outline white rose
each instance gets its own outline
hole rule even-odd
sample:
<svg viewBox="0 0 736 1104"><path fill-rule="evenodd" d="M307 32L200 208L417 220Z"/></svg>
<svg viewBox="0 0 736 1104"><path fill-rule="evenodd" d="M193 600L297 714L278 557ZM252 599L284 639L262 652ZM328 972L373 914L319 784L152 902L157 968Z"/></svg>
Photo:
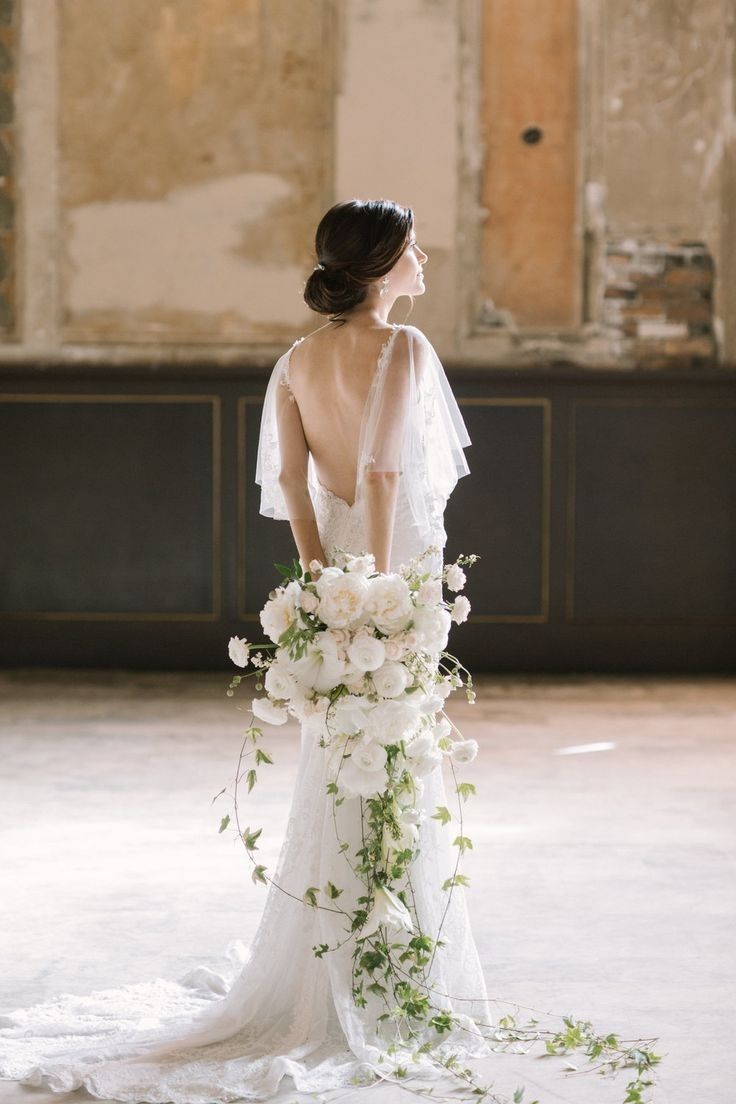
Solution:
<svg viewBox="0 0 736 1104"><path fill-rule="evenodd" d="M453 621L458 624L462 623L467 619L471 606L469 600L464 596L459 596L452 605L451 610L451 616Z"/></svg>
<svg viewBox="0 0 736 1104"><path fill-rule="evenodd" d="M414 930L410 912L398 897L385 886L380 886L375 889L374 896L374 903L362 928L358 930L357 937L361 939L375 934L381 924L390 930L399 931L403 929L409 932Z"/></svg>
<svg viewBox="0 0 736 1104"><path fill-rule="evenodd" d="M261 720L267 723L275 725L280 725L286 722L288 715L286 709L278 706L267 697L253 699L251 706L253 714Z"/></svg>
<svg viewBox="0 0 736 1104"><path fill-rule="evenodd" d="M478 742L472 739L457 741L453 744L450 752L450 756L453 762L460 764L471 762L476 756L478 752Z"/></svg>
<svg viewBox="0 0 736 1104"><path fill-rule="evenodd" d="M466 582L466 577L465 573L458 564L450 564L446 570L446 581L449 589L456 592L462 590Z"/></svg>
<svg viewBox="0 0 736 1104"><path fill-rule="evenodd" d="M361 556L354 556L349 558L346 564L346 570L349 572L367 576L375 571L375 559L373 555L369 553Z"/></svg>
<svg viewBox="0 0 736 1104"><path fill-rule="evenodd" d="M244 667L248 664L249 650L246 638L239 638L236 636L232 636L229 641L228 649L229 657L236 666Z"/></svg>
<svg viewBox="0 0 736 1104"><path fill-rule="evenodd" d="M408 738L409 734L415 729L418 723L418 713L414 706L408 702L389 699L378 702L371 711L366 721L365 735L368 740L375 741L381 744L398 744L402 738Z"/></svg>
<svg viewBox="0 0 736 1104"><path fill-rule="evenodd" d="M404 653L404 648L398 639L394 638L389 638L384 641L385 653L385 659L392 661L396 661L401 659Z"/></svg>
<svg viewBox="0 0 736 1104"><path fill-rule="evenodd" d="M368 592L368 581L363 575L338 572L338 576L328 575L326 570L320 577L316 584L320 599L318 610L320 617L328 627L343 628L357 622L362 615Z"/></svg>
<svg viewBox="0 0 736 1104"><path fill-rule="evenodd" d="M431 653L436 654L444 650L447 644L451 620L449 611L443 607L436 607L432 608L420 608L415 611L414 624L414 631L417 635L420 646Z"/></svg>
<svg viewBox="0 0 736 1104"><path fill-rule="evenodd" d="M347 647L347 655L354 667L360 672L373 671L383 665L385 657L385 647L382 641L366 632L360 632L354 637L353 642Z"/></svg>
<svg viewBox="0 0 736 1104"><path fill-rule="evenodd" d="M368 797L384 791L387 784L385 768L387 756L384 748L377 744L356 745L351 748L350 756L344 759L337 778L337 785L349 795Z"/></svg>
<svg viewBox="0 0 736 1104"><path fill-rule="evenodd" d="M442 589L440 581L429 579L422 584L417 593L417 598L420 605L427 606L436 606L442 599Z"/></svg>
<svg viewBox="0 0 736 1104"><path fill-rule="evenodd" d="M396 698L412 683L412 677L404 665L398 662L390 661L372 672L372 679L376 692L383 698L391 699Z"/></svg>
<svg viewBox="0 0 736 1104"><path fill-rule="evenodd" d="M411 619L413 608L408 584L400 575L392 573L377 576L369 580L369 593L366 605L366 610L377 629L389 635L402 630Z"/></svg>
<svg viewBox="0 0 736 1104"><path fill-rule="evenodd" d="M291 594L279 589L275 596L266 603L260 613L261 625L268 636L273 642L277 643L282 634L292 625L295 619L295 609Z"/></svg>
<svg viewBox="0 0 736 1104"><path fill-rule="evenodd" d="M280 663L274 661L269 667L266 673L264 681L265 688L269 695L276 699L283 700L290 699L296 688L296 683L292 675L282 667Z"/></svg>
<svg viewBox="0 0 736 1104"><path fill-rule="evenodd" d="M316 594L310 590L305 589L301 593L299 601L300 606L306 613L310 614L315 612L319 604L319 600Z"/></svg>

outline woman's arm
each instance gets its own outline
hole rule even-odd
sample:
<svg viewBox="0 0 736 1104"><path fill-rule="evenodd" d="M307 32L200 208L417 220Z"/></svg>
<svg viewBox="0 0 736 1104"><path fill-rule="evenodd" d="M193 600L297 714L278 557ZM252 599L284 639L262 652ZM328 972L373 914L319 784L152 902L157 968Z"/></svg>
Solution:
<svg viewBox="0 0 736 1104"><path fill-rule="evenodd" d="M399 471L373 471L367 470L365 474L365 521L368 550L373 553L378 571L389 572L392 546L392 542L398 487Z"/></svg>
<svg viewBox="0 0 736 1104"><path fill-rule="evenodd" d="M287 386L278 386L276 406L280 455L280 467L279 482L285 501L293 537L297 548L302 568L306 570L310 562L315 559L325 563L325 556L318 529L307 479L309 453L298 406Z"/></svg>

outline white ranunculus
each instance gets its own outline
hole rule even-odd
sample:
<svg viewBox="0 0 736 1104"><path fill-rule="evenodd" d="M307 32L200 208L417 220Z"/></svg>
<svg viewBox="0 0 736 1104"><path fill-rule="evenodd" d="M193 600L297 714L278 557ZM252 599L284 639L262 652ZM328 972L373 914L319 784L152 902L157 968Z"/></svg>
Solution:
<svg viewBox="0 0 736 1104"><path fill-rule="evenodd" d="M350 755L343 760L337 778L337 786L350 796L360 796L367 797L382 793L386 788L388 782L385 767L387 756L384 748L378 744L356 744L351 744Z"/></svg>
<svg viewBox="0 0 736 1104"><path fill-rule="evenodd" d="M450 564L446 570L446 581L449 589L456 592L462 590L466 582L466 574L458 564Z"/></svg>
<svg viewBox="0 0 736 1104"><path fill-rule="evenodd" d="M295 619L295 604L293 598L293 594L279 589L274 597L267 602L260 613L261 625L268 636L273 642L277 643L282 634L292 625Z"/></svg>
<svg viewBox="0 0 736 1104"><path fill-rule="evenodd" d="M388 699L398 698L412 682L412 676L402 663L388 661L372 672L372 680L375 688L380 697Z"/></svg>
<svg viewBox="0 0 736 1104"><path fill-rule="evenodd" d="M281 700L288 700L296 690L296 683L293 676L276 661L269 666L264 679L265 689L271 697Z"/></svg>
<svg viewBox="0 0 736 1104"><path fill-rule="evenodd" d="M460 764L471 762L476 756L478 752L478 742L472 739L461 740L454 742L450 751L450 756L453 762Z"/></svg>
<svg viewBox="0 0 736 1104"><path fill-rule="evenodd" d="M248 663L249 651L246 638L239 638L236 636L232 636L229 641L228 649L229 657L234 664L241 667L245 667Z"/></svg>
<svg viewBox="0 0 736 1104"><path fill-rule="evenodd" d="M354 556L349 558L346 564L346 570L349 572L367 576L375 571L375 559L372 553L368 553L361 556Z"/></svg>
<svg viewBox="0 0 736 1104"><path fill-rule="evenodd" d="M251 704L251 708L254 715L264 722L275 725L280 725L286 722L288 715L286 709L278 706L267 697L263 698L254 698Z"/></svg>
<svg viewBox="0 0 736 1104"><path fill-rule="evenodd" d="M348 647L347 652L348 657L356 669L362 672L373 671L382 666L385 659L385 647L383 642L376 637L367 632L359 632Z"/></svg>
<svg viewBox="0 0 736 1104"><path fill-rule="evenodd" d="M414 620L414 631L418 638L420 646L430 653L437 654L445 649L447 644L451 620L449 611L443 607L426 608L416 609Z"/></svg>
<svg viewBox="0 0 736 1104"><path fill-rule="evenodd" d="M374 903L362 928L357 931L357 938L364 938L375 934L380 925L397 932L403 929L411 933L414 929L410 912L403 903L391 890L384 886L378 886L374 892Z"/></svg>
<svg viewBox="0 0 736 1104"><path fill-rule="evenodd" d="M413 608L408 583L399 574L392 573L379 575L369 580L369 593L365 609L378 630L390 635L403 630L412 618Z"/></svg>
<svg viewBox="0 0 736 1104"><path fill-rule="evenodd" d="M406 752L408 765L414 779L423 778L434 770L442 762L442 752L438 747L433 732L424 731L414 738L408 746Z"/></svg>
<svg viewBox="0 0 736 1104"><path fill-rule="evenodd" d="M417 593L417 599L420 605L425 606L436 606L442 599L442 587L440 581L433 579L429 579L422 584Z"/></svg>
<svg viewBox="0 0 736 1104"><path fill-rule="evenodd" d="M338 629L357 623L362 616L368 592L368 582L364 575L339 571L338 576L328 575L325 571L316 584L320 598L318 610L319 616L327 626Z"/></svg>
<svg viewBox="0 0 736 1104"><path fill-rule="evenodd" d="M410 702L391 699L386 699L378 702L371 711L366 720L365 732L367 739L386 745L399 743L401 739L407 739L417 726L419 718L418 710Z"/></svg>
<svg viewBox="0 0 736 1104"><path fill-rule="evenodd" d="M458 624L462 623L467 619L471 606L469 600L464 595L460 595L453 603L451 609L451 616L453 621Z"/></svg>

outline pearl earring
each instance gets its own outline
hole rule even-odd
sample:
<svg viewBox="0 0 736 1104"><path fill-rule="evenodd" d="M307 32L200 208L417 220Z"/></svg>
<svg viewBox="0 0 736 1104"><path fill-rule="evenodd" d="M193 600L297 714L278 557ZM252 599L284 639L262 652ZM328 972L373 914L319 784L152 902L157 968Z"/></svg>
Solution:
<svg viewBox="0 0 736 1104"><path fill-rule="evenodd" d="M379 293L380 296L383 297L387 294L389 281L388 274L381 280L381 287Z"/></svg>

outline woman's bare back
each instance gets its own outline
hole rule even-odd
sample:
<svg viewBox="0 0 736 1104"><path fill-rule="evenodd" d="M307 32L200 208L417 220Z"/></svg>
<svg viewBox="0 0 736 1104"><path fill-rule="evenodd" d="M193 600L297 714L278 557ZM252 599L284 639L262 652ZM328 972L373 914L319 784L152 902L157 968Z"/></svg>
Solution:
<svg viewBox="0 0 736 1104"><path fill-rule="evenodd" d="M382 350L396 327L353 325L349 322L342 326L330 324L304 337L292 348L289 360L289 385L298 405L307 446L312 455L319 480L325 488L352 506L355 495L359 435L364 408Z"/></svg>

